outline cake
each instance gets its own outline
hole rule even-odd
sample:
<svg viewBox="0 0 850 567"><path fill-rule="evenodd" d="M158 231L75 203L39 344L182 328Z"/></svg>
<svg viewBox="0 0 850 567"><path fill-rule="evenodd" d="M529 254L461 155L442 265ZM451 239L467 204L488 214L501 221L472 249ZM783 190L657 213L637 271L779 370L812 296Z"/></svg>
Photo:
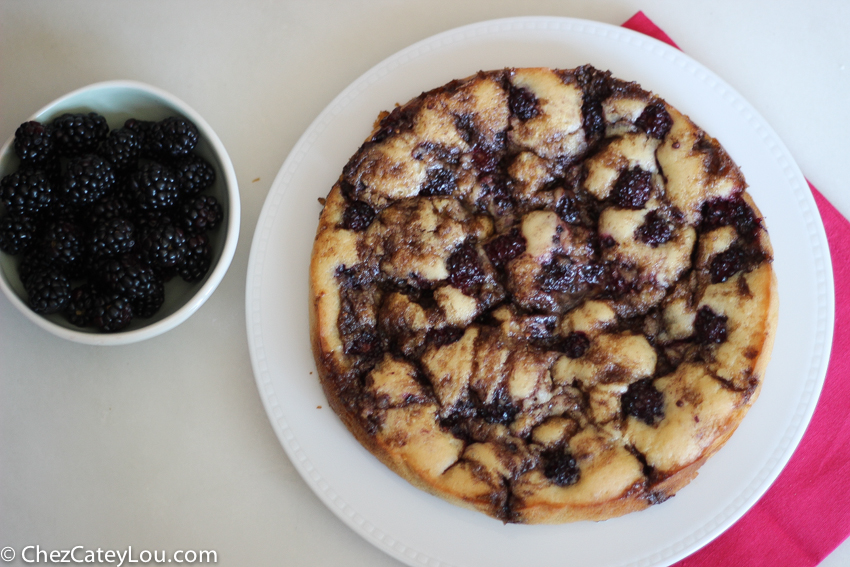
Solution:
<svg viewBox="0 0 850 567"><path fill-rule="evenodd" d="M612 518L663 502L695 478L699 469L731 436L760 393L776 330L778 300L772 248L761 213L747 191L744 176L720 143L657 95L588 65L572 69L514 68L482 72L428 91L378 117L373 130L347 163L323 203L310 266L310 333L319 376L329 404L355 438L381 462L417 487L453 503L510 523L555 523Z"/></svg>

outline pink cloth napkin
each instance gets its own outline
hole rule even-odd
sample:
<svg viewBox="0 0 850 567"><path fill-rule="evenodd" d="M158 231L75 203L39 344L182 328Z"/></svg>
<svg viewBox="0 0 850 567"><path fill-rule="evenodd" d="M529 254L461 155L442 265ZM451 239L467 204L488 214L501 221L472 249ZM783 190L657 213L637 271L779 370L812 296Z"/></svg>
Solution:
<svg viewBox="0 0 850 567"><path fill-rule="evenodd" d="M811 422L799 446L786 467L765 495L734 525L708 545L674 566L681 567L812 567L818 564L850 535L850 406L850 324L850 258L846 253L850 248L850 223L809 183L824 223L832 259L835 285L835 327L831 358L823 390ZM622 25L677 47L667 34L642 13L638 13Z"/></svg>

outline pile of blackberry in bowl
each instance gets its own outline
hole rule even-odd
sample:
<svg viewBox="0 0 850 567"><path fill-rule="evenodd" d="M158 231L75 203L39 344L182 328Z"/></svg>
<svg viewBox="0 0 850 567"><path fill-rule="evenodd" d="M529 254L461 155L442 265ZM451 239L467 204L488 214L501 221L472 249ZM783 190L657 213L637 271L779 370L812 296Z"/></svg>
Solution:
<svg viewBox="0 0 850 567"><path fill-rule="evenodd" d="M90 344L123 344L155 336L178 325L201 306L222 279L235 250L239 221L238 190L230 158L210 127L184 103L158 89L138 83L117 81L89 86L56 101L19 126L0 154L0 286L29 319L59 336Z"/></svg>

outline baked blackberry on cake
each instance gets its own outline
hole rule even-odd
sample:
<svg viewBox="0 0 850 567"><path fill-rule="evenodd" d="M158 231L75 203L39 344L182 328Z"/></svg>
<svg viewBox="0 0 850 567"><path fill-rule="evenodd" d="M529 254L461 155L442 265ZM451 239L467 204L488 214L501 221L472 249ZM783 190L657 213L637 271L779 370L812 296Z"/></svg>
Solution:
<svg viewBox="0 0 850 567"><path fill-rule="evenodd" d="M747 192L743 175L718 142L655 94L589 66L568 70L529 68L483 72L429 91L379 117L374 130L345 166L324 202L310 265L312 347L327 400L354 436L386 465L413 484L451 502L481 511L505 522L551 523L612 518L667 500L695 477L700 466L728 440L759 393L775 335L778 300L770 243L761 214Z"/></svg>

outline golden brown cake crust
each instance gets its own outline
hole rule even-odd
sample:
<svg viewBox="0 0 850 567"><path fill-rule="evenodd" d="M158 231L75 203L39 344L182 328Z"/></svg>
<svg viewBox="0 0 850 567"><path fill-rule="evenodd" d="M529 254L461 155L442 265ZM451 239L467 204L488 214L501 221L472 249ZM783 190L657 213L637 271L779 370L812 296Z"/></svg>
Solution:
<svg viewBox="0 0 850 567"><path fill-rule="evenodd" d="M727 442L760 392L776 329L778 298L770 243L761 214L747 192L743 175L719 143L656 95L588 66L570 70L512 69L485 72L436 88L381 116L324 201L310 266L310 333L321 382L331 407L361 444L411 484L454 503L508 522L547 523L608 519L661 503L691 481L705 461Z"/></svg>

